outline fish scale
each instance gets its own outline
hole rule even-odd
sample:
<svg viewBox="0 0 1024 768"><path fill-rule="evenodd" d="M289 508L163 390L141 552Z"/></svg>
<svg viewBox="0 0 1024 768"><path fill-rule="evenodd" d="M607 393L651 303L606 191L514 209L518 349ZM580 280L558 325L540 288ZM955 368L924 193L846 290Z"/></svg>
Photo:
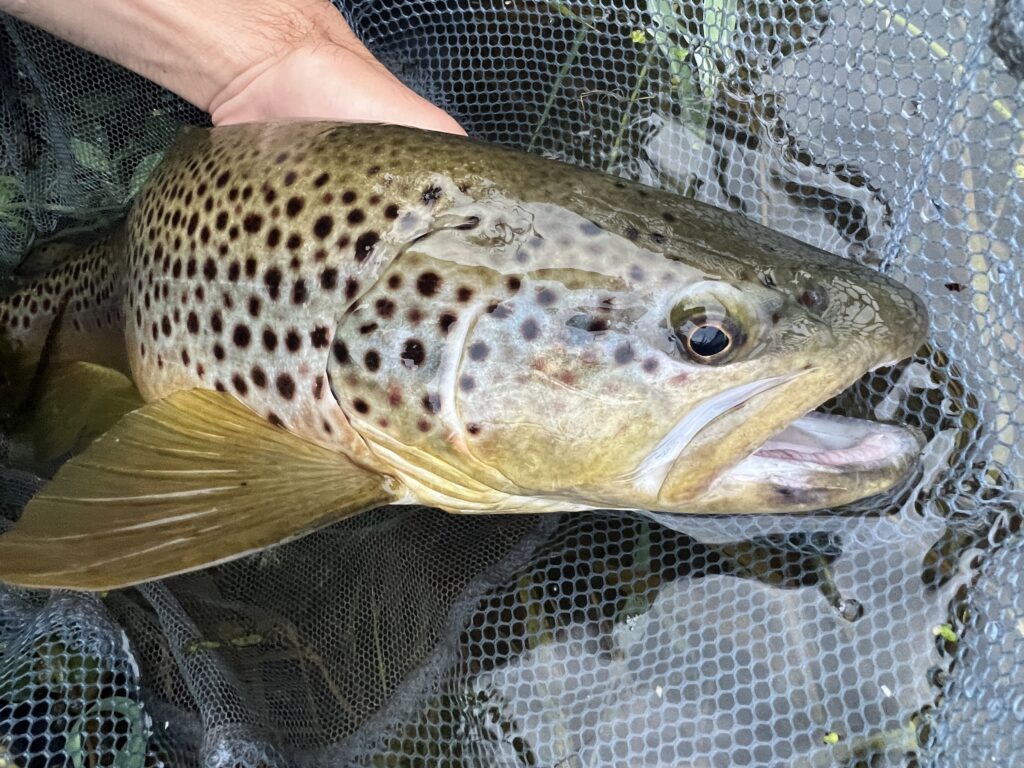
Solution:
<svg viewBox="0 0 1024 768"><path fill-rule="evenodd" d="M916 296L890 279L765 229L745 218L624 180L467 139L392 126L293 122L185 130L146 183L121 229L87 248L59 271L0 302L0 355L26 369L47 362L42 340L56 327L60 362L120 360L144 401L68 463L0 542L0 577L24 584L108 588L201 567L284 541L345 515L384 503L423 503L459 513L564 511L609 508L686 512L807 511L853 500L890 488L912 465L920 444L907 429L850 420L826 423L807 414L870 369L910 356L923 337L928 316ZM99 385L112 394L104 415L128 402L118 381L90 367L60 369L64 387ZM71 313L58 324L54 307L67 301Z"/></svg>

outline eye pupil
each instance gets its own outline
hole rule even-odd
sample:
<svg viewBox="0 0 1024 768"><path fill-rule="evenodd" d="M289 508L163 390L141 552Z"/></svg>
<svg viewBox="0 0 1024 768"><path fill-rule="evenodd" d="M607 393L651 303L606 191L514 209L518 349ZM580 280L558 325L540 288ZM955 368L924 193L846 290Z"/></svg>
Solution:
<svg viewBox="0 0 1024 768"><path fill-rule="evenodd" d="M688 336L688 344L693 353L702 357L711 357L727 349L731 342L729 336L720 328L711 324L698 327Z"/></svg>

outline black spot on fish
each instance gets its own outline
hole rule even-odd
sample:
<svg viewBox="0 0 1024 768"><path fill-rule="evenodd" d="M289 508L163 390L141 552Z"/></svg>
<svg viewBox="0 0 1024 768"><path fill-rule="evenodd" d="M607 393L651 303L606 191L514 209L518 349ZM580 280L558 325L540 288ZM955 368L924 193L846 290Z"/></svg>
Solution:
<svg viewBox="0 0 1024 768"><path fill-rule="evenodd" d="M350 190L346 190L342 195L341 199L344 204L348 205L352 203L356 200L357 195L355 191Z"/></svg>
<svg viewBox="0 0 1024 768"><path fill-rule="evenodd" d="M332 290L337 286L338 274L338 270L334 268L327 268L320 274L320 284L322 289L327 290Z"/></svg>
<svg viewBox="0 0 1024 768"><path fill-rule="evenodd" d="M458 302L463 303L469 301L473 294L472 288L465 286L460 286L456 292L456 298Z"/></svg>
<svg viewBox="0 0 1024 768"><path fill-rule="evenodd" d="M215 310L211 316L211 327L215 333L221 333L223 328L222 316L220 310Z"/></svg>
<svg viewBox="0 0 1024 768"><path fill-rule="evenodd" d="M375 303L375 307L378 315L382 318L389 318L393 316L395 309L395 303L389 299L385 298L380 298Z"/></svg>
<svg viewBox="0 0 1024 768"><path fill-rule="evenodd" d="M187 328L190 333L194 334L198 333L199 327L198 318L195 312L190 312L187 318L186 324Z"/></svg>
<svg viewBox="0 0 1024 768"><path fill-rule="evenodd" d="M448 334L451 325L457 320L457 316L453 313L445 312L440 315L438 322L440 330L444 335Z"/></svg>
<svg viewBox="0 0 1024 768"><path fill-rule="evenodd" d="M420 294L427 297L435 296L441 284L441 279L436 273L430 272L424 272L417 278L417 289Z"/></svg>
<svg viewBox="0 0 1024 768"><path fill-rule="evenodd" d="M272 248L276 247L280 241L281 235L280 228L274 227L268 231L266 241L268 246Z"/></svg>
<svg viewBox="0 0 1024 768"><path fill-rule="evenodd" d="M261 215L254 213L249 213L243 220L243 229L249 233L256 233L262 228L263 219Z"/></svg>
<svg viewBox="0 0 1024 768"><path fill-rule="evenodd" d="M346 217L347 221L350 225L356 225L362 223L365 219L365 214L360 208L353 208L348 213Z"/></svg>
<svg viewBox="0 0 1024 768"><path fill-rule="evenodd" d="M262 338L264 346L268 351L273 351L277 348L278 340L276 333L270 327L263 330Z"/></svg>
<svg viewBox="0 0 1024 768"><path fill-rule="evenodd" d="M397 274L392 274L389 278L387 284L390 289L395 290L399 289L402 284L402 279L401 275Z"/></svg>
<svg viewBox="0 0 1024 768"><path fill-rule="evenodd" d="M272 425L280 428L284 428L284 423L278 415L271 411L267 415L267 419Z"/></svg>
<svg viewBox="0 0 1024 768"><path fill-rule="evenodd" d="M250 315L255 318L259 316L261 307L261 301L258 296L252 295L248 301L248 310Z"/></svg>
<svg viewBox="0 0 1024 768"><path fill-rule="evenodd" d="M285 246L291 250L295 250L299 248L302 243L302 239L300 235L296 233L292 233L288 238Z"/></svg>
<svg viewBox="0 0 1024 768"><path fill-rule="evenodd" d="M399 214L399 210L398 206L392 203L385 207L384 211L384 215L386 219L392 220L397 219Z"/></svg>
<svg viewBox="0 0 1024 768"><path fill-rule="evenodd" d="M537 302L542 306L549 306L555 303L557 296L554 291L547 288L544 288L537 292Z"/></svg>
<svg viewBox="0 0 1024 768"><path fill-rule="evenodd" d="M475 379L466 373L459 378L459 385L462 390L468 392L474 389L476 385Z"/></svg>
<svg viewBox="0 0 1024 768"><path fill-rule="evenodd" d="M442 196L442 192L441 188L435 185L432 185L424 190L421 195L422 202L426 205L433 205Z"/></svg>
<svg viewBox="0 0 1024 768"><path fill-rule="evenodd" d="M358 413L363 414L368 413L370 409L368 404L363 400L358 398L353 400L353 406Z"/></svg>
<svg viewBox="0 0 1024 768"><path fill-rule="evenodd" d="M218 361L223 360L225 356L225 352L223 346L219 343L215 343L213 347L213 353L215 357Z"/></svg>
<svg viewBox="0 0 1024 768"><path fill-rule="evenodd" d="M300 213L304 206L304 199L293 195L286 203L285 211L288 216L293 218Z"/></svg>
<svg viewBox="0 0 1024 768"><path fill-rule="evenodd" d="M379 239L379 235L373 231L363 232L356 240L355 245L355 257L357 261L362 262L369 256L373 248Z"/></svg>
<svg viewBox="0 0 1024 768"><path fill-rule="evenodd" d="M370 323L364 324L359 327L360 334L365 335L372 333L377 330L379 326L375 321Z"/></svg>
<svg viewBox="0 0 1024 768"><path fill-rule="evenodd" d="M490 350L487 344L481 341L477 341L470 345L468 349L468 353L470 358L475 361L483 361L487 359Z"/></svg>
<svg viewBox="0 0 1024 768"><path fill-rule="evenodd" d="M295 392L295 382L289 374L285 373L281 373L277 377L275 382L278 393L287 400L291 400L294 396Z"/></svg>
<svg viewBox="0 0 1024 768"><path fill-rule="evenodd" d="M380 366L380 355L374 350L368 350L364 356L364 362L367 369L372 372L378 371Z"/></svg>
<svg viewBox="0 0 1024 768"><path fill-rule="evenodd" d="M315 187L319 188L326 184L329 179L329 174L325 172L319 175L314 179L313 183Z"/></svg>
<svg viewBox="0 0 1024 768"><path fill-rule="evenodd" d="M507 278L506 284L509 290L513 292L520 290L521 286L521 279L515 276L511 276Z"/></svg>
<svg viewBox="0 0 1024 768"><path fill-rule="evenodd" d="M322 348L327 346L329 342L327 326L319 326L310 332L310 342L314 348Z"/></svg>
<svg viewBox="0 0 1024 768"><path fill-rule="evenodd" d="M235 345L239 347L246 347L250 344L251 334L250 329L245 324L237 324L234 329L232 337Z"/></svg>
<svg viewBox="0 0 1024 768"><path fill-rule="evenodd" d="M285 345L288 350L293 353L298 351L301 346L301 337L297 331L293 328L288 331L285 337Z"/></svg>
<svg viewBox="0 0 1024 768"><path fill-rule="evenodd" d="M356 295L359 288L359 282L354 278L346 278L345 295L347 299L352 300Z"/></svg>
<svg viewBox="0 0 1024 768"><path fill-rule="evenodd" d="M332 349L335 360L340 364L345 365L349 364L351 360L350 354L346 344L340 340L335 340Z"/></svg>
<svg viewBox="0 0 1024 768"><path fill-rule="evenodd" d="M537 338L539 334L539 326L535 319L531 318L527 318L523 322L520 327L521 332L524 339L531 341Z"/></svg>
<svg viewBox="0 0 1024 768"><path fill-rule="evenodd" d="M329 236L333 228L333 218L328 215L321 216L315 221L313 229L314 235L318 238L322 240Z"/></svg>
<svg viewBox="0 0 1024 768"><path fill-rule="evenodd" d="M211 281L215 279L217 275L217 267L212 258L207 258L204 263L203 273L207 280Z"/></svg>
<svg viewBox="0 0 1024 768"><path fill-rule="evenodd" d="M264 282L268 290L270 297L275 300L279 298L280 292L280 285L282 277L281 271L277 267L272 267L265 272L264 277Z"/></svg>
<svg viewBox="0 0 1024 768"><path fill-rule="evenodd" d="M300 278L294 282L292 293L292 302L297 305L302 304L308 299L308 290L305 281L301 278Z"/></svg>
<svg viewBox="0 0 1024 768"><path fill-rule="evenodd" d="M648 373L653 373L658 369L659 365L657 358L648 358L643 361L642 366L643 370Z"/></svg>
<svg viewBox="0 0 1024 768"><path fill-rule="evenodd" d="M267 378L265 372L260 366L257 365L252 367L250 374L251 379L256 386L264 389L267 383Z"/></svg>
<svg viewBox="0 0 1024 768"><path fill-rule="evenodd" d="M423 344L418 340L414 339L410 339L405 342L400 358L406 366L417 367L422 364L425 358L425 350Z"/></svg>
<svg viewBox="0 0 1024 768"><path fill-rule="evenodd" d="M236 373L232 377L232 383L235 389L240 395L245 396L248 390L248 387L245 381L241 375Z"/></svg>

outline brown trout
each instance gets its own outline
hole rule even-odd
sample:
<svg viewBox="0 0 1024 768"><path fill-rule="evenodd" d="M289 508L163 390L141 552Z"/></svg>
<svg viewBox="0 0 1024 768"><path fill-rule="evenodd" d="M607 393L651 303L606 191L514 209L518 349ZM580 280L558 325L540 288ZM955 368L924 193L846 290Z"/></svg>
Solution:
<svg viewBox="0 0 1024 768"><path fill-rule="evenodd" d="M331 521L386 503L420 503L456 513L529 513L602 508L686 513L802 512L842 504L889 489L914 465L921 443L908 428L810 413L868 371L907 358L924 340L928 320L921 301L893 280L770 231L744 218L628 181L471 140L397 127L304 122L185 130L140 192L122 226L0 303L0 332L13 382L44 365L53 395L40 395L50 429L78 430L75 410L100 409L109 394L110 427L62 467L0 542L0 580L25 585L106 590L204 567L291 539Z"/></svg>

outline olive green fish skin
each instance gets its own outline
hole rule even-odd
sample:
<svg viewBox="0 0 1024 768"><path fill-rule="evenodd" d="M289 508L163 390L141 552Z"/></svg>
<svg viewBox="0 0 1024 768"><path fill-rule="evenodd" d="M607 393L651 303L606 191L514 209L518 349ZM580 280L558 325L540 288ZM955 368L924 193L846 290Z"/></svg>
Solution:
<svg viewBox="0 0 1024 768"><path fill-rule="evenodd" d="M274 423L401 481L405 498L455 511L544 511L600 507L645 508L674 512L802 510L852 500L889 485L906 467L794 493L767 480L732 486L727 473L770 437L874 367L910 356L923 340L928 318L918 298L892 280L776 234L740 217L626 181L469 140L390 126L291 123L189 130L144 187L127 221L124 311L129 365L146 400L194 387L225 390ZM727 318L737 332L734 352L720 364L701 364L682 353L672 328L696 311ZM727 409L704 419L711 402Z"/></svg>

